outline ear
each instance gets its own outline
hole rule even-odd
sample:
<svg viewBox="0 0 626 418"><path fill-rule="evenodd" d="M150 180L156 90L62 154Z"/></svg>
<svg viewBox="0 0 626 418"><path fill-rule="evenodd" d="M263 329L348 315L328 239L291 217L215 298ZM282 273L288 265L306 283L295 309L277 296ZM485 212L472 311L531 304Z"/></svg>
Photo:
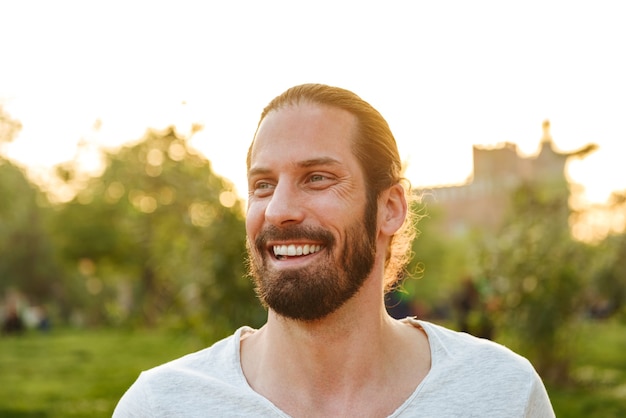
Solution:
<svg viewBox="0 0 626 418"><path fill-rule="evenodd" d="M399 184L395 184L381 194L379 202L379 214L380 232L388 236L393 236L404 223L407 213L407 202L404 188Z"/></svg>

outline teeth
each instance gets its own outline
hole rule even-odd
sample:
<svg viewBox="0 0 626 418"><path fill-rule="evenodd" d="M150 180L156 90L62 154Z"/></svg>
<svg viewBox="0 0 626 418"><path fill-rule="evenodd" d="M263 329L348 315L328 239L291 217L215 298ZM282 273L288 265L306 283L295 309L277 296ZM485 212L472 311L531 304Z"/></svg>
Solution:
<svg viewBox="0 0 626 418"><path fill-rule="evenodd" d="M314 253L320 251L321 247L320 245L308 245L310 244L296 246L292 244L290 245L279 245L273 246L273 251L276 256L293 256L306 255Z"/></svg>

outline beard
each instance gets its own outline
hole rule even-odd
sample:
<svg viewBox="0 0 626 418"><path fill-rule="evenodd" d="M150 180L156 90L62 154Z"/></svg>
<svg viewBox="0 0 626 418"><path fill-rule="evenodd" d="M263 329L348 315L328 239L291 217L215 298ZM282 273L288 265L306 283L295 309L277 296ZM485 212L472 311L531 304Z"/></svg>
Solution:
<svg viewBox="0 0 626 418"><path fill-rule="evenodd" d="M249 271L254 280L257 294L264 306L287 318L305 321L312 321L324 318L341 307L358 292L371 272L375 261L376 245L376 202L367 202L364 216L346 228L346 240L338 256L334 256L337 244L333 235L322 228L314 228L297 225L284 228L269 226L261 232L253 244L248 240L247 245ZM267 242L271 240L287 241L305 239L321 243L328 260L319 260L305 267L278 271L268 267L268 257Z"/></svg>

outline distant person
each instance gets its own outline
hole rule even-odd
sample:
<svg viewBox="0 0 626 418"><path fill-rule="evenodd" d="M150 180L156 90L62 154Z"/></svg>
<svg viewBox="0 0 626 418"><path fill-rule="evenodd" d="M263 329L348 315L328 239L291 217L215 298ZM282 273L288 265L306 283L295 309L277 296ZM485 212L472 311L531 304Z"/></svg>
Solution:
<svg viewBox="0 0 626 418"><path fill-rule="evenodd" d="M10 301L7 305L5 309L5 315L2 324L2 334L7 335L14 335L23 333L25 329L25 324L19 313L17 303Z"/></svg>
<svg viewBox="0 0 626 418"><path fill-rule="evenodd" d="M482 295L478 285L471 277L465 277L461 282L459 291L454 296L453 303L456 313L456 320L459 331L468 333L482 338L493 339L493 325L491 319L488 317L486 295Z"/></svg>
<svg viewBox="0 0 626 418"><path fill-rule="evenodd" d="M349 90L308 83L287 90L264 109L247 156L249 190L246 226L249 264L259 298L269 311L266 324L257 330L245 326L213 346L142 373L119 401L113 417L260 417L460 417L553 417L554 413L542 381L528 361L498 344L413 318L395 320L385 311L384 294L393 287L406 264L413 234L412 215L407 201L410 195L401 176L401 162L394 137L382 116L371 106Z"/></svg>
<svg viewBox="0 0 626 418"><path fill-rule="evenodd" d="M44 333L50 332L51 328L51 321L46 308L43 306L38 306L33 308L36 321L35 325L38 330Z"/></svg>

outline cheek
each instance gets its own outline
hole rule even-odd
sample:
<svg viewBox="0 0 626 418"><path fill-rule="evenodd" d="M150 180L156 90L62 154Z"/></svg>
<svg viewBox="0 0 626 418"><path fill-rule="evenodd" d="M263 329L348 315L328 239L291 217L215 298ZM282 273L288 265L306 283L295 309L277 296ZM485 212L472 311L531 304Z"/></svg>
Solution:
<svg viewBox="0 0 626 418"><path fill-rule="evenodd" d="M263 219L264 209L258 204L249 204L246 213L245 225L246 227L246 234L249 236L254 236L258 232L261 227L263 223Z"/></svg>

